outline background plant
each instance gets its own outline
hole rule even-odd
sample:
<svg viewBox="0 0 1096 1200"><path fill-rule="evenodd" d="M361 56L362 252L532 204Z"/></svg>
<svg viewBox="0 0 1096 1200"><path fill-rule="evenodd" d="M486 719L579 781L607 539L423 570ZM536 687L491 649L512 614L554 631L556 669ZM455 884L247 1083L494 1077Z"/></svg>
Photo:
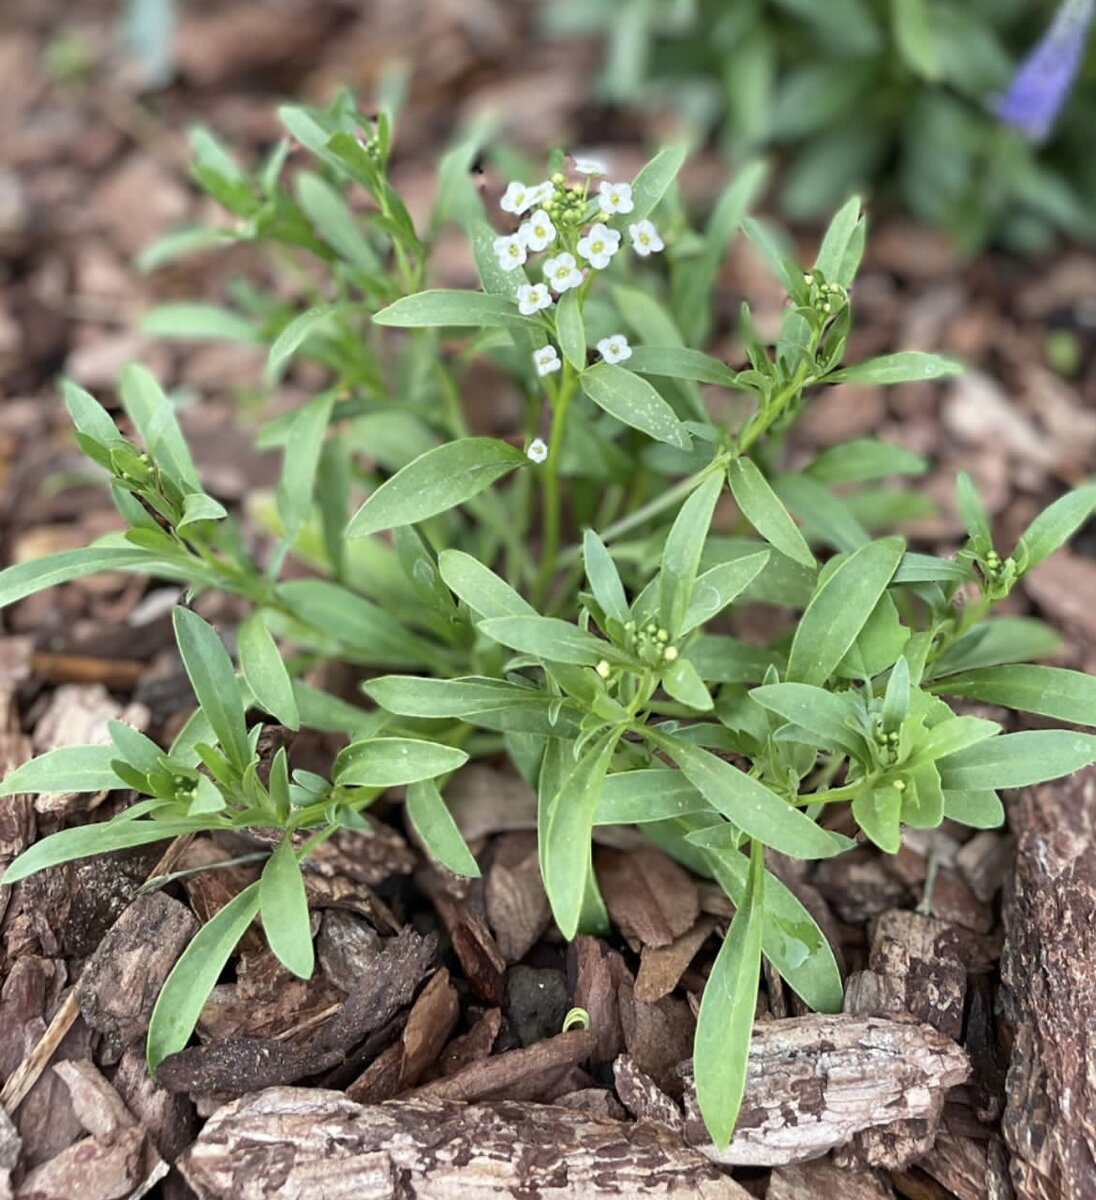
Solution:
<svg viewBox="0 0 1096 1200"><path fill-rule="evenodd" d="M598 33L605 39L605 63L599 87L604 98L623 105L665 104L677 108L702 135L713 133L733 162L768 147L778 150L784 167L777 197L789 218L817 218L841 203L850 191L870 187L875 198L901 205L918 217L951 230L968 250L997 237L1022 250L1044 247L1055 229L1086 240L1096 236L1090 197L1096 193L1096 170L1086 149L1096 115L1096 58L1090 45L1086 64L1046 146L1036 145L993 115L993 101L1006 91L1016 65L1038 41L1058 8L1055 0L974 0L959 5L942 0L746 0L732 5L706 0L558 0L548 9L548 30L557 33Z"/></svg>
<svg viewBox="0 0 1096 1200"><path fill-rule="evenodd" d="M1076 489L1038 516L1007 557L997 550L973 486L958 480L968 539L953 560L910 551L900 536L872 537L871 525L909 512L917 497L884 483L925 469L915 454L867 439L822 451L799 473L782 469L784 435L818 388L848 380L882 385L954 374L956 364L913 351L843 364L866 226L855 198L837 212L809 268L788 258L776 233L745 214L765 175L758 165L732 179L703 228L691 229L674 185L685 151L666 147L629 184L602 178L599 165L555 157L541 183L511 182L502 204L513 233L494 227L467 173L475 142L458 146L441 166L438 204L427 230L416 230L386 179L389 118L363 119L344 96L328 110L285 109L282 119L316 162L285 183L288 142L249 175L206 134L197 135L195 174L238 220L230 231L191 231L156 249L155 258L237 237L268 243L300 280L292 300L237 287L234 308L161 308L149 323L181 335L218 333L268 344L268 381L302 358L325 366L332 385L259 431L262 443L285 448L274 501L258 510L274 540L257 558L235 517L204 490L170 400L142 367L125 371L118 392L132 435L80 387L63 385L80 447L104 471L127 532L0 572L0 606L41 588L105 569L132 569L185 584L174 632L199 708L167 751L122 723L111 724L111 745L57 749L15 770L0 793L126 789L138 797L109 822L67 829L32 846L7 869L6 883L71 859L203 830L247 831L267 856L262 876L202 927L166 981L148 1032L150 1066L187 1045L204 1001L244 931L259 915L274 953L296 975L311 974L313 953L302 865L320 842L341 827L370 831L369 807L389 789L404 788L406 815L438 862L467 875L479 870L443 801L447 781L470 757L506 757L537 792L540 866L555 918L565 936L609 926L590 860L595 826L634 823L674 857L723 886L736 910L703 996L697 1034L696 1087L715 1141L729 1141L741 1099L762 953L811 1008L838 1010L843 990L833 953L807 910L765 865L765 848L807 860L838 855L855 843L827 826L835 804L883 851L896 852L902 827L936 828L946 817L980 828L1003 820L997 790L1054 778L1096 760L1096 736L1058 728L1005 734L995 722L957 713L946 698L975 698L1077 725L1094 722L1096 683L1085 674L1031 664L1057 643L1039 621L990 615L1024 574L1070 537L1096 505L1096 484ZM763 343L742 311L743 369L706 354L713 282L729 240L740 228L758 245L789 297L778 338ZM462 376L472 358L490 359L523 398L521 426L508 440L466 432ZM467 232L481 281L478 290L423 290L432 233L450 213ZM294 767L285 749L263 758L259 735L269 723L347 733L328 777ZM782 607L797 617L792 631L761 647L729 635L722 614L743 600ZM234 594L250 605L232 656L189 602L207 589ZM306 684L300 676L324 659L358 664L372 708L360 708Z"/></svg>

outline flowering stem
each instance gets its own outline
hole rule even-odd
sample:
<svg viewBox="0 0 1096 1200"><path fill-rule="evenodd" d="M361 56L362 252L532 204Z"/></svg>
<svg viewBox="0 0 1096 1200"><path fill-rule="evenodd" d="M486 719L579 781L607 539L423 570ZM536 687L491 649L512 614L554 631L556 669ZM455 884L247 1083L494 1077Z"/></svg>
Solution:
<svg viewBox="0 0 1096 1200"><path fill-rule="evenodd" d="M543 534L540 567L536 584L537 603L543 606L557 565L559 550L561 515L561 501L559 479L559 460L562 449L567 414L577 381L577 376L569 364L565 364L559 389L554 402L548 454L544 469L543 514Z"/></svg>

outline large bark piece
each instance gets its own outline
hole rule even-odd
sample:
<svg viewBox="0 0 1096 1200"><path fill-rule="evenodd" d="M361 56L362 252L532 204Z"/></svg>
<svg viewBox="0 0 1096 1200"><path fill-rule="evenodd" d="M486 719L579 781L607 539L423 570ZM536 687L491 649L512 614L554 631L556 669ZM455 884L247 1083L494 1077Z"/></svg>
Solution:
<svg viewBox="0 0 1096 1200"><path fill-rule="evenodd" d="M1014 1031L1003 1131L1013 1156L1012 1173L1018 1200L1056 1200L1096 1196L1096 769L1089 768L1069 779L1030 790L1022 795L1009 814L1018 839L1016 868L1005 901L1006 944L1002 964L1004 1011Z"/></svg>
<svg viewBox="0 0 1096 1200"><path fill-rule="evenodd" d="M506 1197L538 1197L542 1200L598 1200L602 1197L671 1200L750 1200L747 1192L670 1132L652 1124L619 1123L561 1107L512 1102L470 1105L441 1101L394 1101L364 1108L335 1091L276 1088L246 1097L216 1111L180 1163L181 1171L201 1200L382 1200L499 1200Z"/></svg>

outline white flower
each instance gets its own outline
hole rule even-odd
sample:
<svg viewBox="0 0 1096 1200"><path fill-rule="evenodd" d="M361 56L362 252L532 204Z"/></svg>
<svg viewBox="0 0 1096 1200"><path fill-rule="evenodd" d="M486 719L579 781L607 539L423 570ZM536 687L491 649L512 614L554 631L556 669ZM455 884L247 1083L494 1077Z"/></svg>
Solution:
<svg viewBox="0 0 1096 1200"><path fill-rule="evenodd" d="M545 442L539 438L535 438L529 445L526 451L527 457L533 462L539 464L544 462L548 456L548 448ZM550 346L544 349L552 349Z"/></svg>
<svg viewBox="0 0 1096 1200"><path fill-rule="evenodd" d="M500 203L501 210L515 214L522 214L539 201L534 193L542 186L529 187L518 181L510 181Z"/></svg>
<svg viewBox="0 0 1096 1200"><path fill-rule="evenodd" d="M578 173L585 175L603 175L607 174L607 168L604 163L597 159L573 156L572 163L574 170Z"/></svg>
<svg viewBox="0 0 1096 1200"><path fill-rule="evenodd" d="M562 253L556 257L546 260L543 267L544 277L558 294L581 285L583 281L583 276L576 266L575 258L569 253Z"/></svg>
<svg viewBox="0 0 1096 1200"><path fill-rule="evenodd" d="M602 339L597 343L597 349L603 360L608 363L615 364L621 363L631 357L632 351L625 336L621 334L615 334L610 337Z"/></svg>
<svg viewBox="0 0 1096 1200"><path fill-rule="evenodd" d="M555 195L555 185L549 180L533 186L529 190L530 204L526 207L542 206Z"/></svg>
<svg viewBox="0 0 1096 1200"><path fill-rule="evenodd" d="M605 268L619 248L620 240L620 233L610 229L599 221L592 226L586 236L579 240L577 248L579 254L597 269Z"/></svg>
<svg viewBox="0 0 1096 1200"><path fill-rule="evenodd" d="M628 226L634 252L638 255L644 257L664 249L664 244L655 226L650 220L645 219Z"/></svg>
<svg viewBox="0 0 1096 1200"><path fill-rule="evenodd" d="M603 180L599 185L599 203L603 212L607 214L621 213L625 214L631 212L634 207L631 185L624 183L613 184Z"/></svg>
<svg viewBox="0 0 1096 1200"><path fill-rule="evenodd" d="M517 299L519 306L519 311L522 315L530 316L541 310L551 306L553 301L547 286L543 283L521 285L517 291Z"/></svg>
<svg viewBox="0 0 1096 1200"><path fill-rule="evenodd" d="M556 229L547 213L542 209L538 209L532 215L519 229L517 236L522 239L529 251L535 252L544 251L556 238Z"/></svg>
<svg viewBox="0 0 1096 1200"><path fill-rule="evenodd" d="M508 271L518 268L525 263L527 255L525 243L518 235L510 235L496 238L493 243L493 249L503 270Z"/></svg>
<svg viewBox="0 0 1096 1200"><path fill-rule="evenodd" d="M538 376L542 377L560 370L562 365L557 349L554 345L549 344L533 352L533 360Z"/></svg>

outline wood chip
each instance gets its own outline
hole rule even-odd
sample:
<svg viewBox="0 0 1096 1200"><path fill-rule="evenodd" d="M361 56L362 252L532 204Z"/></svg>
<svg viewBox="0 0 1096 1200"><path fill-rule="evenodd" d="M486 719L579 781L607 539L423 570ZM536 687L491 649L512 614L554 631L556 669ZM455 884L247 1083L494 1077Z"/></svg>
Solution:
<svg viewBox="0 0 1096 1200"><path fill-rule="evenodd" d="M466 905L456 903L442 892L437 892L431 898L453 945L469 983L478 995L492 1004L502 1005L504 997L504 975L507 964L485 923Z"/></svg>
<svg viewBox="0 0 1096 1200"><path fill-rule="evenodd" d="M273 1197L322 1197L326 1200L481 1200L543 1196L552 1200L619 1200L624 1196L645 1200L749 1200L749 1193L666 1130L650 1124L629 1124L601 1119L563 1107L508 1103L466 1105L416 1099L363 1108L336 1092L279 1088L248 1096L215 1112L180 1164L184 1177L202 1200L269 1200Z"/></svg>
<svg viewBox="0 0 1096 1200"><path fill-rule="evenodd" d="M735 1165L777 1165L816 1158L851 1141L858 1133L898 1121L915 1120L931 1130L938 1121L947 1089L966 1080L969 1068L963 1049L927 1025L884 1018L818 1014L754 1025L746 1092L733 1141L721 1152L708 1140L690 1082L686 1092L686 1138L716 1162ZM900 1166L904 1147L895 1147L892 1162L871 1165Z"/></svg>
<svg viewBox="0 0 1096 1200"><path fill-rule="evenodd" d="M580 934L570 945L568 958L569 974L573 982L572 992L575 1005L586 1010L590 1018L590 1028L598 1036L592 1060L595 1065L602 1065L613 1061L624 1048L624 1034L620 1013L619 988L626 982L631 982L631 975L620 954L599 939Z"/></svg>
<svg viewBox="0 0 1096 1200"><path fill-rule="evenodd" d="M635 981L635 996L642 1001L653 1002L671 993L701 947L716 927L716 921L706 917L699 919L692 929L683 934L668 945L660 947L644 946L641 955L640 968Z"/></svg>
<svg viewBox="0 0 1096 1200"><path fill-rule="evenodd" d="M842 1200L893 1200L894 1192L881 1176L871 1171L839 1167L828 1160L776 1167L770 1177L766 1200L834 1200L838 1197Z"/></svg>
<svg viewBox="0 0 1096 1200"><path fill-rule="evenodd" d="M657 947L668 945L691 928L699 915L699 900L695 882L685 870L655 847L643 847L628 854L599 847L595 854L595 870L600 888L611 918L623 935L638 945Z"/></svg>
<svg viewBox="0 0 1096 1200"><path fill-rule="evenodd" d="M651 1076L662 1090L676 1099L681 1095L683 1086L678 1067L681 1061L691 1055L696 1022L691 1008L685 1000L667 996L649 1004L636 998L631 983L625 980L618 989L618 994L625 1047L639 1069Z"/></svg>
<svg viewBox="0 0 1096 1200"><path fill-rule="evenodd" d="M1090 767L1067 779L1024 791L1009 814L1017 840L1017 862L1004 907L1006 942L1001 966L1004 1014L1014 1033L1002 1129L1012 1154L1012 1175L1018 1200L1096 1196L1096 1084L1092 1065L1096 1058L1096 920L1096 770Z"/></svg>
<svg viewBox="0 0 1096 1200"><path fill-rule="evenodd" d="M186 906L160 892L154 892L136 898L117 920L86 964L77 985L77 995L83 1017L91 1027L107 1035L121 1048L141 1037L146 1031L159 991L183 949L198 930L198 922Z"/></svg>
<svg viewBox="0 0 1096 1200"><path fill-rule="evenodd" d="M616 1092L627 1110L639 1121L649 1121L661 1124L677 1132L684 1132L684 1115L678 1104L660 1088L651 1077L639 1069L630 1056L625 1054L618 1057L613 1064L613 1075Z"/></svg>
<svg viewBox="0 0 1096 1200"><path fill-rule="evenodd" d="M498 1037L502 1023L502 1011L496 1007L487 1010L466 1033L451 1042L439 1059L437 1066L437 1076L454 1075L471 1063L488 1057Z"/></svg>
<svg viewBox="0 0 1096 1200"><path fill-rule="evenodd" d="M1011 838L995 831L986 830L976 833L956 854L956 865L963 879L980 901L988 904L1003 886L1015 858L1015 844Z"/></svg>
<svg viewBox="0 0 1096 1200"><path fill-rule="evenodd" d="M549 926L551 919L551 908L541 879L535 833L527 832L512 832L495 839L492 861L485 878L484 897L487 918L494 933L499 950L507 963L517 963L525 956Z"/></svg>
<svg viewBox="0 0 1096 1200"><path fill-rule="evenodd" d="M457 771L446 788L445 796L446 802L465 840L472 842L490 834L513 830L536 830L536 792L516 775L476 763Z"/></svg>
<svg viewBox="0 0 1096 1200"><path fill-rule="evenodd" d="M940 1131L931 1150L916 1162L917 1167L933 1177L951 1194L961 1200L988 1200L989 1194L987 1179L988 1165L987 1142L969 1137L961 1137Z"/></svg>

